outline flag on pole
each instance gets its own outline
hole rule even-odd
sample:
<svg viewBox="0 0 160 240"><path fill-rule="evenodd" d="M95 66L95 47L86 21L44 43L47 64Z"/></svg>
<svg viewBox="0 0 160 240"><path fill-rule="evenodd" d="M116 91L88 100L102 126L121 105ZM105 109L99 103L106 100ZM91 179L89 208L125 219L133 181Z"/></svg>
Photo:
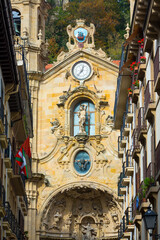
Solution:
<svg viewBox="0 0 160 240"><path fill-rule="evenodd" d="M23 174L28 178L31 177L31 153L29 141L29 136L24 143L22 145L20 149L16 155L15 158L18 165L20 166L21 172Z"/></svg>

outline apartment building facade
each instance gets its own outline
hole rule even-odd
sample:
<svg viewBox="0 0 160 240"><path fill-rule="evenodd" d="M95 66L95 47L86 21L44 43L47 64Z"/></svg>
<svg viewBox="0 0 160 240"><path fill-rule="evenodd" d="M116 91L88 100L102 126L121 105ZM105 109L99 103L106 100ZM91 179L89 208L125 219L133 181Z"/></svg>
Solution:
<svg viewBox="0 0 160 240"><path fill-rule="evenodd" d="M25 56L22 45L15 52L14 47L14 41L13 36L15 35L15 31L13 23L11 6L10 1L2 0L0 3L0 77L0 239L6 240L13 239L21 240L28 239L24 229L24 218L27 214L28 203L25 191L25 176L20 172L20 168L16 162L15 156L22 143L26 140L27 136L32 137L33 135L32 120L32 115L30 98L28 80ZM18 56L18 62L16 59Z"/></svg>
<svg viewBox="0 0 160 240"><path fill-rule="evenodd" d="M119 70L119 75L117 81L117 88L115 97L114 116L114 125L116 129L120 129L120 135L118 139L118 154L122 161L122 171L119 177L118 186L118 190L119 200L122 204L123 212L119 230L119 239L140 239L144 240L151 239L158 239L160 232L160 154L160 100L159 96L160 92L160 30L159 23L160 2L156 0L152 0L146 1L136 0L133 8L130 35L122 47L122 55ZM144 219L145 214L148 210L149 206L157 215L157 222L153 231L147 231Z"/></svg>

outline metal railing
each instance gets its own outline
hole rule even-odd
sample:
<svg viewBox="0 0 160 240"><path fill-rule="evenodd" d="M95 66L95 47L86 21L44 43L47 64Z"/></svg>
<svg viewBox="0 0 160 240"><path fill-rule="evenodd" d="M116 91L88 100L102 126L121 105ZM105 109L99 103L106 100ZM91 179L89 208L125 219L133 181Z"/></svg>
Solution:
<svg viewBox="0 0 160 240"><path fill-rule="evenodd" d="M139 198L140 197L136 196L133 201L132 204L132 211L133 219L134 219L138 212L139 215Z"/></svg>
<svg viewBox="0 0 160 240"><path fill-rule="evenodd" d="M138 128L135 128L133 131L132 140L133 138L133 151L135 151L135 150L140 148L140 144L138 140Z"/></svg>
<svg viewBox="0 0 160 240"><path fill-rule="evenodd" d="M12 153L11 158L11 164L13 171L14 174L16 175L20 175L21 177L22 183L23 181L24 189L25 187L25 178L24 174L21 174L20 168L18 164L17 164L14 156L13 155Z"/></svg>
<svg viewBox="0 0 160 240"><path fill-rule="evenodd" d="M160 170L160 140L159 142L156 149L155 150L155 176L157 176L157 175Z"/></svg>
<svg viewBox="0 0 160 240"><path fill-rule="evenodd" d="M0 178L0 201L3 207L5 207L5 194L6 196L4 185L3 187L2 182Z"/></svg>
<svg viewBox="0 0 160 240"><path fill-rule="evenodd" d="M17 240L22 240L24 239L22 231L20 228L20 226L17 221L13 213L12 212L9 202L5 202L5 213L6 213L4 218L3 220L8 222L12 231L16 236L19 239Z"/></svg>
<svg viewBox="0 0 160 240"><path fill-rule="evenodd" d="M139 135L142 130L146 130L147 128L146 121L144 115L144 107L140 107L142 108L139 108L138 117L138 137Z"/></svg>
<svg viewBox="0 0 160 240"><path fill-rule="evenodd" d="M123 175L123 173L120 173L118 184L118 196L122 196L124 195L120 194L120 188L124 188L126 187L122 185Z"/></svg>
<svg viewBox="0 0 160 240"><path fill-rule="evenodd" d="M0 117L3 123L4 123L4 106L3 99L4 98L0 97Z"/></svg>
<svg viewBox="0 0 160 240"><path fill-rule="evenodd" d="M126 167L133 167L133 162L132 155L132 151L131 150L127 150L126 156L126 160L125 164L126 162Z"/></svg>
<svg viewBox="0 0 160 240"><path fill-rule="evenodd" d="M11 145L10 138L7 139L8 145L8 146L5 150L5 155L4 153L5 158L7 158L11 159L11 154L12 156L11 149Z"/></svg>
<svg viewBox="0 0 160 240"><path fill-rule="evenodd" d="M133 113L132 104L132 99L130 98L128 98L126 104L126 114L131 113Z"/></svg>
<svg viewBox="0 0 160 240"><path fill-rule="evenodd" d="M147 83L147 85L145 91L145 95L144 110L145 115L148 108L148 106L149 104L154 102L154 82L153 80L149 80Z"/></svg>
<svg viewBox="0 0 160 240"><path fill-rule="evenodd" d="M128 207L125 212L126 225L129 225L131 220L133 219L132 212L132 207Z"/></svg>
<svg viewBox="0 0 160 240"><path fill-rule="evenodd" d="M154 85L156 82L158 74L160 71L160 46L158 46L157 49L154 60Z"/></svg>
<svg viewBox="0 0 160 240"><path fill-rule="evenodd" d="M155 163L154 162L150 162L147 168L146 173L146 177L151 178L153 177L154 179L155 175Z"/></svg>

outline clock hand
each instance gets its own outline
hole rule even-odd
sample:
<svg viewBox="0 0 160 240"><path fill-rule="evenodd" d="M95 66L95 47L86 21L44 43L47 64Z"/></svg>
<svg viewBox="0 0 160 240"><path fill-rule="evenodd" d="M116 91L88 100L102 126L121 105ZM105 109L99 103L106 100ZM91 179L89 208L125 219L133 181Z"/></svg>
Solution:
<svg viewBox="0 0 160 240"><path fill-rule="evenodd" d="M80 71L77 75L79 76L81 73L82 71L83 73L84 66L85 65L83 65Z"/></svg>

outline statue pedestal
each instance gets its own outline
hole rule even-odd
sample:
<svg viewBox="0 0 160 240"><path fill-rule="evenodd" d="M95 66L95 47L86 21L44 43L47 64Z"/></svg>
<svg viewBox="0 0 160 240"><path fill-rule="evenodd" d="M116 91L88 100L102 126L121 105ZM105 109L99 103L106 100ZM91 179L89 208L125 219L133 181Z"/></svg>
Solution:
<svg viewBox="0 0 160 240"><path fill-rule="evenodd" d="M84 147L85 144L89 137L88 136L86 133L78 133L75 137L78 142L79 142L80 146L80 147Z"/></svg>

